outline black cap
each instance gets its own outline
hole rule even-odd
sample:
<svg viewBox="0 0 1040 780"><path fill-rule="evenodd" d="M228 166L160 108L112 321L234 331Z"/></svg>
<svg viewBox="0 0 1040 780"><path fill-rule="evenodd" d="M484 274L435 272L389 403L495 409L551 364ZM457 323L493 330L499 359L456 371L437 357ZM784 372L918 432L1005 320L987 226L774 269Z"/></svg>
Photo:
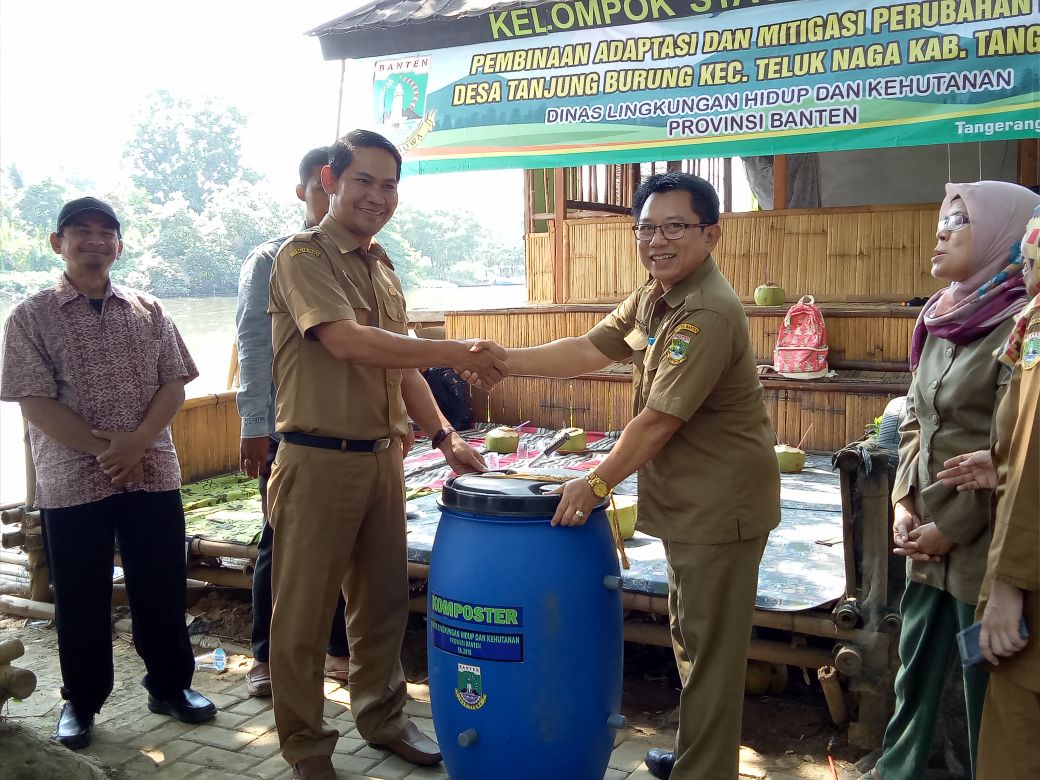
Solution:
<svg viewBox="0 0 1040 780"><path fill-rule="evenodd" d="M115 223L117 230L121 230L121 225L113 209L108 203L93 197L83 197L65 203L59 212L57 224L57 233L75 217L85 212L98 212L108 217Z"/></svg>

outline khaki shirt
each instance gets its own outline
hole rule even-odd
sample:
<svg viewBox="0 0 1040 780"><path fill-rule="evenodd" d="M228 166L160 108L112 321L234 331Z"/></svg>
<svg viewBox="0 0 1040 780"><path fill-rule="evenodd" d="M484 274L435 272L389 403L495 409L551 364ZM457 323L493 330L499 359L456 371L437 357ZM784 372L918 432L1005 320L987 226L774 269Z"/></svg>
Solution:
<svg viewBox="0 0 1040 780"><path fill-rule="evenodd" d="M293 236L279 250L273 268L270 287L270 308L274 354L273 376L276 388L276 429L279 433L300 432L349 439L368 440L406 434L407 414L401 393L402 370L371 367L335 359L310 331L317 325L346 319L407 336L406 303L391 262L377 243L366 253L356 238L330 216L326 216L319 226Z"/></svg>
<svg viewBox="0 0 1040 780"><path fill-rule="evenodd" d="M1029 340L1040 341L1040 297L1027 325L1023 359L1016 365L1006 394L998 409L996 421L997 442L994 448L994 458L998 474L996 517L985 580L982 587L977 615L981 617L994 577L1025 591L1024 614L1031 636L1025 649L1009 659L1002 659L996 673L1005 674L1015 683L1030 690L1040 692L1040 554L1040 358L1029 359Z"/></svg>
<svg viewBox="0 0 1040 780"><path fill-rule="evenodd" d="M923 523L932 522L956 545L940 562L907 560L908 575L911 579L948 592L964 603L976 605L986 563L986 554L990 540L993 494L990 490L958 491L934 477L946 460L958 454L989 448L994 434L994 412L1010 378L1010 372L993 357L994 350L1004 344L1014 320L1010 318L986 336L964 347L930 335L925 340L920 362L912 380L907 399L907 415L900 429L899 463L892 497L894 503L913 494L917 513Z"/></svg>
<svg viewBox="0 0 1040 780"><path fill-rule="evenodd" d="M599 351L616 360L633 361L634 414L647 407L682 419L684 423L659 453L639 471L639 529L668 541L705 544L729 543L759 537L780 524L780 477L773 446L774 438L754 360L745 312L733 290L710 256L697 270L663 294L659 283L652 280L627 298L587 334Z"/></svg>

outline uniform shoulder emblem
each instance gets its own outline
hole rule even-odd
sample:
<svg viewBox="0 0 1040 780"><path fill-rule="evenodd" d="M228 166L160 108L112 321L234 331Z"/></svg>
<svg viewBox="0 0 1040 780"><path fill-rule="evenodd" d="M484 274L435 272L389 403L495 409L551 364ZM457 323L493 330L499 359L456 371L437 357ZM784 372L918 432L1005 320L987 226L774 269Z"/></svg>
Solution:
<svg viewBox="0 0 1040 780"><path fill-rule="evenodd" d="M1022 365L1024 369L1029 370L1035 368L1040 361L1040 329L1033 330L1032 325L1025 335L1024 342L1022 348Z"/></svg>
<svg viewBox="0 0 1040 780"><path fill-rule="evenodd" d="M683 363L687 360L689 348L692 341L693 337L700 333L700 329L696 326L689 323L682 323L675 328L672 332L670 338L667 355L668 362L673 365L679 365Z"/></svg>
<svg viewBox="0 0 1040 780"><path fill-rule="evenodd" d="M324 254L319 250L310 246L294 246L289 251L289 257L291 258L301 254L307 254L320 257Z"/></svg>
<svg viewBox="0 0 1040 780"><path fill-rule="evenodd" d="M294 235L285 243L284 248L289 258L295 257L302 254L323 257L325 253L322 251L320 241L314 228L310 228Z"/></svg>

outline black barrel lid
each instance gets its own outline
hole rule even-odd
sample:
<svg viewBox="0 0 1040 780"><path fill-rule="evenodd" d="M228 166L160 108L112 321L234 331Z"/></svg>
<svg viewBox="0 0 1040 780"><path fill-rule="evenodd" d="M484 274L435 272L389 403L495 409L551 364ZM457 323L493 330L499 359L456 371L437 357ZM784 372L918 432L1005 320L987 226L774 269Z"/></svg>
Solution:
<svg viewBox="0 0 1040 780"><path fill-rule="evenodd" d="M444 485L439 502L440 506L477 514L496 516L553 516L561 496L549 491L561 484L559 480L548 478L540 479L538 474L496 471L483 474L468 474L450 478Z"/></svg>

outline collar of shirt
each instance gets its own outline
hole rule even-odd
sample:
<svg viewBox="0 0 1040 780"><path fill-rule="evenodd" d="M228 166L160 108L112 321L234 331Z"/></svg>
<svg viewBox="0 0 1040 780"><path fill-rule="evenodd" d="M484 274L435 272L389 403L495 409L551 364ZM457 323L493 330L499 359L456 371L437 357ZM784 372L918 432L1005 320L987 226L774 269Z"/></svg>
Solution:
<svg viewBox="0 0 1040 780"><path fill-rule="evenodd" d="M666 292L660 296L669 307L673 309L681 305L692 294L698 292L701 284L716 267L713 257L709 254L700 266L693 272L675 284Z"/></svg>
<svg viewBox="0 0 1040 780"><path fill-rule="evenodd" d="M67 275L63 272L55 288L55 295L61 307L81 296L86 298L86 295L76 288ZM127 299L125 294L109 280L106 284L106 289L102 299L113 296L125 301Z"/></svg>
<svg viewBox="0 0 1040 780"><path fill-rule="evenodd" d="M386 261L392 269L393 266L382 247L374 240L368 250L363 247L357 236L348 230L341 224L333 218L331 214L327 214L320 222L319 227L335 244L342 254L348 254L355 251L360 257L367 260L369 255L374 255L379 259Z"/></svg>

